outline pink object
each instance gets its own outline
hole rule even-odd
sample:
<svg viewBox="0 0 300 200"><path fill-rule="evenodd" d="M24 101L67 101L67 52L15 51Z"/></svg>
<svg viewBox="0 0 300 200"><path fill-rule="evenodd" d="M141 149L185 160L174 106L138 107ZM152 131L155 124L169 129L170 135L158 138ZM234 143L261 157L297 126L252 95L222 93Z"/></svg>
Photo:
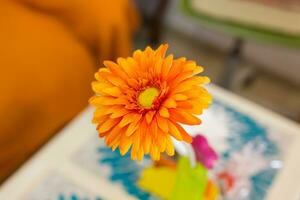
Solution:
<svg viewBox="0 0 300 200"><path fill-rule="evenodd" d="M193 138L192 146L195 152L196 158L197 161L203 164L206 168L210 169L213 168L214 162L218 159L218 155L217 154L209 144L206 138L202 135L197 135L197 136Z"/></svg>

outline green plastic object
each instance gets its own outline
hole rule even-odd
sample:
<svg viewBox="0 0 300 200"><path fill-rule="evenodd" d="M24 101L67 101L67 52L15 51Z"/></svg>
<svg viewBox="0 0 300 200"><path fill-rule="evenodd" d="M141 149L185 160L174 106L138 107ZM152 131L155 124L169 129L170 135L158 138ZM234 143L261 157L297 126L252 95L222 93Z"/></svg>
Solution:
<svg viewBox="0 0 300 200"><path fill-rule="evenodd" d="M193 9L191 5L191 0L181 0L181 7L184 13L192 17L196 18L199 23L211 28L217 29L233 36L245 39L254 40L261 42L270 43L284 46L292 48L300 48L300 36L295 35L291 35L277 31L249 25L242 24L228 20L221 20L205 14L199 12Z"/></svg>
<svg viewBox="0 0 300 200"><path fill-rule="evenodd" d="M197 163L195 167L191 167L189 160L187 157L182 157L179 161L177 167L176 177L171 196L170 200L185 200L183 199L192 200L203 200L204 196L205 189L208 182L208 179L207 172L206 168L199 163Z"/></svg>

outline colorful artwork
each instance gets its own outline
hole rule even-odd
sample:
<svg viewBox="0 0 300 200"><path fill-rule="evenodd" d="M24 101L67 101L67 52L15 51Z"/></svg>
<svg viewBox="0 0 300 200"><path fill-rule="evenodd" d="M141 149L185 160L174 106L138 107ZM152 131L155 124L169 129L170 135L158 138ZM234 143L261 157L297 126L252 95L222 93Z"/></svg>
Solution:
<svg viewBox="0 0 300 200"><path fill-rule="evenodd" d="M206 136L210 144L216 151L219 155L219 159L215 164L212 170L213 178L219 187L222 194L228 199L263 200L278 171L283 166L284 151L283 147L291 142L291 138L284 137L280 134L280 130L274 130L273 127L268 127L245 114L238 111L217 100L215 100L212 106L203 116L203 125L185 129L192 135L200 133ZM128 153L123 157L117 152L110 149L97 139L92 139L89 144L84 146L74 154L73 161L78 165L112 182L121 185L124 190L129 194L139 199L159 199L159 197L150 192L145 191L138 183L144 170L154 165L149 157L144 157L143 162L132 161ZM210 148L209 152L212 152Z"/></svg>

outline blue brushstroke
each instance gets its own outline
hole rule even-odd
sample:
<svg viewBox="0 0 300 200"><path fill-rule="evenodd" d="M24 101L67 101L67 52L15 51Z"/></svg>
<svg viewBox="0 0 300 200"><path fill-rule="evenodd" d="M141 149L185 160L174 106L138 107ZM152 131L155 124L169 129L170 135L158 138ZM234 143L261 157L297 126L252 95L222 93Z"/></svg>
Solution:
<svg viewBox="0 0 300 200"><path fill-rule="evenodd" d="M236 122L242 125L242 127L232 127L233 129L231 135L227 139L228 144L229 148L223 153L225 158L233 152L240 151L245 145L251 141L257 144L264 144L266 148L264 152L265 156L277 155L279 150L277 146L273 141L269 139L267 131L265 127L258 123L253 119L245 114L241 113L217 100L215 100L212 107L222 107L226 112L233 120L236 124Z"/></svg>
<svg viewBox="0 0 300 200"><path fill-rule="evenodd" d="M84 197L80 197L76 194L67 195L61 194L60 193L57 199L58 200L103 200L102 198L98 197L92 198Z"/></svg>
<svg viewBox="0 0 300 200"><path fill-rule="evenodd" d="M101 153L101 159L99 160L100 164L106 164L110 166L111 168L111 173L110 177L111 181L116 182L120 182L126 191L130 194L142 200L155 199L151 194L143 190L136 184L140 176L140 174L144 167L136 162L131 160L129 153L126 154L122 157L118 151L111 151L111 149L106 147L99 147L97 152ZM145 160L149 160L148 156L144 157Z"/></svg>

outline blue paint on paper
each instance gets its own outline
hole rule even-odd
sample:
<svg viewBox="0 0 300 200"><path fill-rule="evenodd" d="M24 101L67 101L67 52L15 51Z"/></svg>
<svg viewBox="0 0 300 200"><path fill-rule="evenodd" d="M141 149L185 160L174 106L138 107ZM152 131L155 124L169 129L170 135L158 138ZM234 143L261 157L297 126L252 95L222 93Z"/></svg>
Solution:
<svg viewBox="0 0 300 200"><path fill-rule="evenodd" d="M144 200L153 199L154 197L149 193L143 190L136 184L140 176L140 174L144 167L141 165L136 162L138 161L132 161L130 157L130 154L128 153L123 156L122 157L118 151L113 151L109 148L105 147L101 147L97 150L101 153L101 159L98 161L102 164L106 164L110 166L111 168L111 175L110 177L111 181L121 183L125 190L130 194L138 198L139 199ZM148 155L144 157L145 160L149 160L149 159Z"/></svg>
<svg viewBox="0 0 300 200"><path fill-rule="evenodd" d="M103 200L102 198L98 197L93 198L85 197L80 196L76 194L67 195L61 194L59 194L57 200Z"/></svg>

